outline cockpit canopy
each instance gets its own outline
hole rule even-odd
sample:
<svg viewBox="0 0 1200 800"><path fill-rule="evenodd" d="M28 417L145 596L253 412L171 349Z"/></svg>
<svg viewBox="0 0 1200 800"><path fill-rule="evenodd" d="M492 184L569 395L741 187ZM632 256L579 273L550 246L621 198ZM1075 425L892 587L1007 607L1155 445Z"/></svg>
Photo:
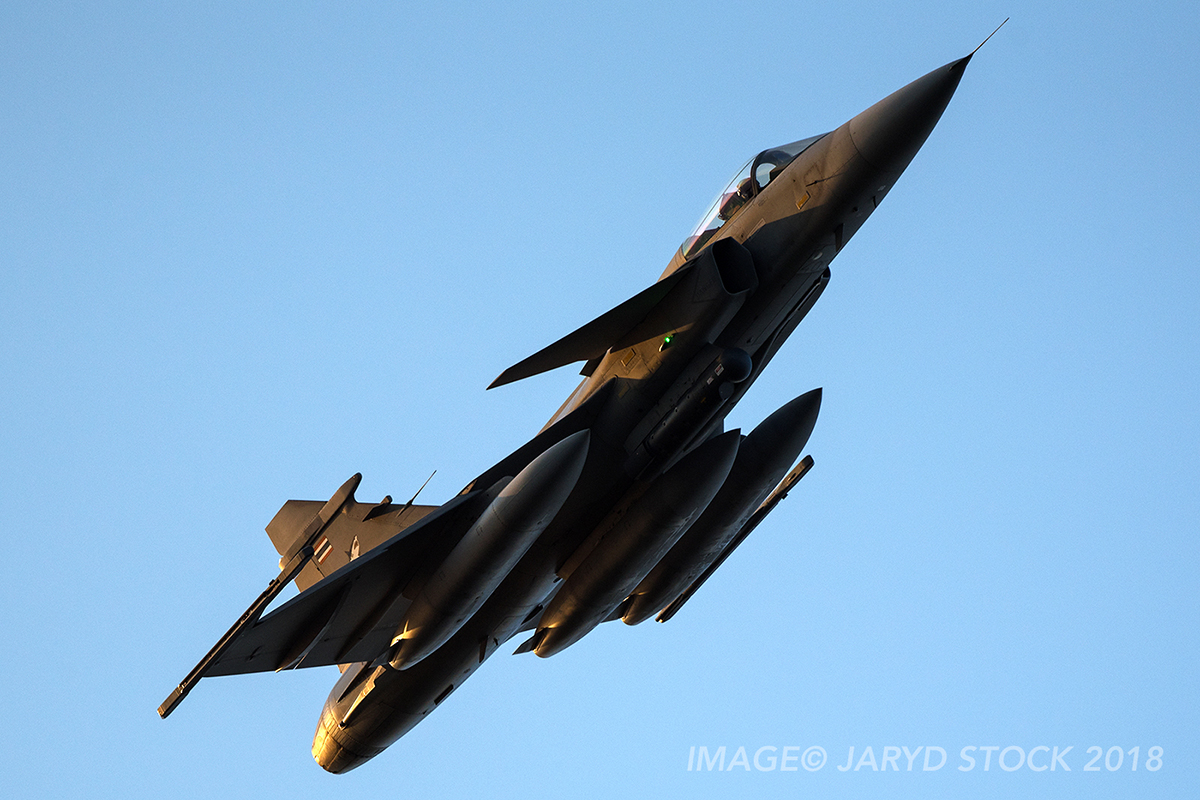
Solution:
<svg viewBox="0 0 1200 800"><path fill-rule="evenodd" d="M746 163L724 190L719 195L693 232L684 242L679 250L685 259L698 252L710 241L720 228L782 172L798 155L827 134L822 134L765 150Z"/></svg>

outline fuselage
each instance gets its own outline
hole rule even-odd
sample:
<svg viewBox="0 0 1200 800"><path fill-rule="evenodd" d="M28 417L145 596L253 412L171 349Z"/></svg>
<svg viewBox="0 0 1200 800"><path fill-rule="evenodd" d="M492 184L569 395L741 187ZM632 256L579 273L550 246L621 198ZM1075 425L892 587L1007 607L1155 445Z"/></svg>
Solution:
<svg viewBox="0 0 1200 800"><path fill-rule="evenodd" d="M713 211L673 257L659 280L676 280L667 301L668 330L640 340L623 342L584 368L585 377L542 431L587 414L590 440L581 476L560 510L462 626L428 654L401 669L380 661L354 664L346 670L326 701L313 745L314 758L327 770L341 773L372 758L422 720L494 652L519 633L533 631L524 648L546 657L573 643L601 621L618 617L631 586L643 579L712 499L737 452L737 433L723 434L723 421L819 297L830 277L830 262L882 201L937 121L959 82L969 56L929 73L829 133L761 152L719 197ZM526 447L478 477L463 492L484 488L523 469L539 453ZM706 481L706 464L718 462L724 471Z"/></svg>

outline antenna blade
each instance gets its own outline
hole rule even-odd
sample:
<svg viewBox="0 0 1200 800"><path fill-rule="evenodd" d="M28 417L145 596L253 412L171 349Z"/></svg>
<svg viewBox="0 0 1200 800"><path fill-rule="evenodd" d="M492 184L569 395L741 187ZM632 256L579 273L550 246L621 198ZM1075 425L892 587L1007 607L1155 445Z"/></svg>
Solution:
<svg viewBox="0 0 1200 800"><path fill-rule="evenodd" d="M435 469L413 496L405 505L404 509L411 507L421 492L436 474L436 469Z"/></svg>

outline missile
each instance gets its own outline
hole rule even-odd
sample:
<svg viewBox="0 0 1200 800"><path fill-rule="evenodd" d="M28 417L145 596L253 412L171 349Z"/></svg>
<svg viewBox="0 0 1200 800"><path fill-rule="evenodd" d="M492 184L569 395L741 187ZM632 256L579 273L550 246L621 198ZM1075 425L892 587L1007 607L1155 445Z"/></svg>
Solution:
<svg viewBox="0 0 1200 800"><path fill-rule="evenodd" d="M797 397L770 415L743 440L734 463L723 485L706 510L636 587L627 602L622 619L626 624L635 625L647 619L678 597L717 558L798 458L813 430L819 410L822 391L818 388Z"/></svg>
<svg viewBox="0 0 1200 800"><path fill-rule="evenodd" d="M725 480L735 459L741 437L740 431L734 430L713 438L698 447L647 487L623 514L617 513L610 527L594 548L578 565L553 597L543 613L536 633L517 652L532 650L540 657L549 657L577 641L612 614L614 610L707 507Z"/></svg>
<svg viewBox="0 0 1200 800"><path fill-rule="evenodd" d="M389 658L392 668L404 669L420 661L446 642L483 604L557 514L577 482L586 460L590 434L585 430L571 435L548 449L517 474L488 506L422 588L410 607L398 629Z"/></svg>
<svg viewBox="0 0 1200 800"><path fill-rule="evenodd" d="M805 456L771 493L759 508L755 511L718 556L690 586L664 609L656 618L659 623L668 621L722 564L762 521L788 494L813 466L814 462L811 456Z"/></svg>
<svg viewBox="0 0 1200 800"><path fill-rule="evenodd" d="M160 717L165 719L183 700L207 672L236 640L241 631L256 623L268 606L314 557L314 547L319 537L329 526L346 505L354 501L354 494L362 479L361 473L356 473L347 480L296 535L291 545L280 560L280 575L271 580L267 587L226 633L171 693L157 709Z"/></svg>

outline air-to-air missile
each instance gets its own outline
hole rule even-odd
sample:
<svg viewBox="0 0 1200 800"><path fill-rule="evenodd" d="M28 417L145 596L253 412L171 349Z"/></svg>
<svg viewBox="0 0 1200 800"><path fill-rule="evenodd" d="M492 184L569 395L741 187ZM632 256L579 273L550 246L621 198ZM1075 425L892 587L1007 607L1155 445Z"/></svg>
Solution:
<svg viewBox="0 0 1200 800"><path fill-rule="evenodd" d="M815 425L822 392L817 388L789 402L757 426L741 443L735 460L719 491L702 514L684 533L626 597L621 619L629 625L638 624L663 609L682 594L721 555L798 459Z"/></svg>
<svg viewBox="0 0 1200 800"><path fill-rule="evenodd" d="M737 455L741 434L735 430L711 438L649 484L626 507L619 503L595 529L593 546L585 552L582 546L558 573L566 579L541 614L535 634L519 651L531 650L543 658L564 650L606 619L663 555L705 510L722 485Z"/></svg>
<svg viewBox="0 0 1200 800"><path fill-rule="evenodd" d="M504 643L524 632L518 651L548 657L573 644L603 621L669 620L813 465L808 455L789 473L809 439L819 412L821 389L801 394L745 435L724 429L724 420L818 299L831 278L829 264L891 189L938 121L972 56L967 55L912 82L829 133L763 150L740 170L652 286L500 374L493 387L581 361L584 379L538 435L473 480L455 498L438 506L357 502L355 475L328 502L288 501L266 529L281 556L280 575L158 709L165 718L202 677L336 664L344 672L324 705L313 744L314 758L330 772L346 772L372 758L422 720ZM268 614L265 610L284 585L294 580L301 593Z"/></svg>

